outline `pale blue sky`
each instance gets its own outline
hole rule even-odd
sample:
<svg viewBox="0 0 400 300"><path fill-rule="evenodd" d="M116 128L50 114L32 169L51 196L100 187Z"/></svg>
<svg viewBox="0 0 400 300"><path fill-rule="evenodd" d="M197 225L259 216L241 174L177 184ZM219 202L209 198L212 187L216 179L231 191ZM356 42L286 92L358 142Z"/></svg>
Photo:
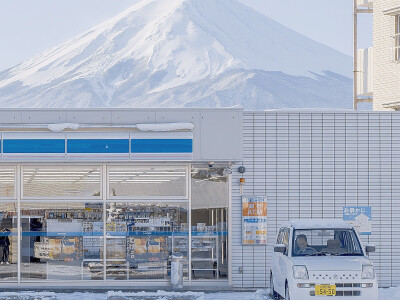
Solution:
<svg viewBox="0 0 400 300"><path fill-rule="evenodd" d="M49 48L64 42L119 13L139 0L0 0L0 70L13 66ZM296 31L347 54L352 56L352 0L338 0L332 1L320 0L239 0L242 2ZM372 16L362 16L360 23L360 36L359 43L361 49L372 45Z"/></svg>

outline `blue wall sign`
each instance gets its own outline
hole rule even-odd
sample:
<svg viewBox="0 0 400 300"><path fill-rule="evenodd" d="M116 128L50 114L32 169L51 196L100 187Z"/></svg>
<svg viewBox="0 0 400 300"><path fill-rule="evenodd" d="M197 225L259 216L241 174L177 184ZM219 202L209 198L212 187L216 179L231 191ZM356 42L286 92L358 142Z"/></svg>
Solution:
<svg viewBox="0 0 400 300"><path fill-rule="evenodd" d="M346 206L344 207L343 208L343 220L349 223L362 235L371 235L371 221L372 217L371 212L371 207L369 206Z"/></svg>

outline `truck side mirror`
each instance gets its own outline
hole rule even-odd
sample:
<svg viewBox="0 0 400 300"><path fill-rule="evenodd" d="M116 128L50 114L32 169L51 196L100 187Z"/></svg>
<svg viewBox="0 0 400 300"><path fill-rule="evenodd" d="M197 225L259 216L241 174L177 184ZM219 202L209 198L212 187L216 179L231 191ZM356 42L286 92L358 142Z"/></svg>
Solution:
<svg viewBox="0 0 400 300"><path fill-rule="evenodd" d="M375 252L376 251L376 247L373 245L367 245L365 249L367 253Z"/></svg>
<svg viewBox="0 0 400 300"><path fill-rule="evenodd" d="M284 254L286 251L286 246L283 244L278 244L274 246L274 252L276 252Z"/></svg>

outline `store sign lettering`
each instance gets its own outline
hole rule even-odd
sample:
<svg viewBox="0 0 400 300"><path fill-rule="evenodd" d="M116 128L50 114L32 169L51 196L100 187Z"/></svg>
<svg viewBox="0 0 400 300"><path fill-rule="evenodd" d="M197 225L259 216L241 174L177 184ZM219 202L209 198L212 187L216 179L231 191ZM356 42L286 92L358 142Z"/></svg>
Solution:
<svg viewBox="0 0 400 300"><path fill-rule="evenodd" d="M361 235L371 235L371 231L372 214L371 212L372 210L370 206L344 206L343 209L343 220L347 222L353 226Z"/></svg>

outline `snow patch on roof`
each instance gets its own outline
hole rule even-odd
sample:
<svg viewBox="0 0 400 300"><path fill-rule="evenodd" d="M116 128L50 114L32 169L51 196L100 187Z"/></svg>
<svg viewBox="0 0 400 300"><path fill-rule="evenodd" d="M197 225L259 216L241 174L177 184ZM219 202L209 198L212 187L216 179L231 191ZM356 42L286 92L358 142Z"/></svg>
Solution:
<svg viewBox="0 0 400 300"><path fill-rule="evenodd" d="M55 132L60 132L66 129L70 129L75 130L79 129L79 124L73 123L60 123L56 124L49 124L48 127L49 130Z"/></svg>

